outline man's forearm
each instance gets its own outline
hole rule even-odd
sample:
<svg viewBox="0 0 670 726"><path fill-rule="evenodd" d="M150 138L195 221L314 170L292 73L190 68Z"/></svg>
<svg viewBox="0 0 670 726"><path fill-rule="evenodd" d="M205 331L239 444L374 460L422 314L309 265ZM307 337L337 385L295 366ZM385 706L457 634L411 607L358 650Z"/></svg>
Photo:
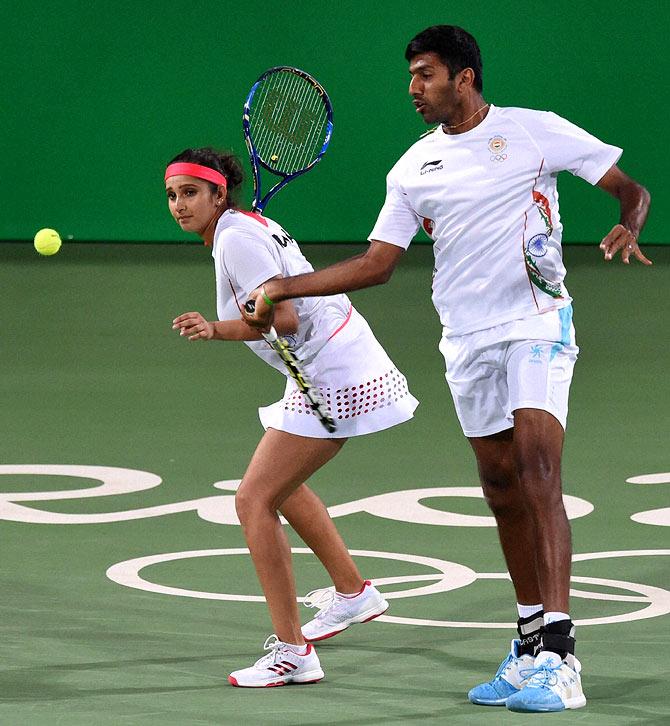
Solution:
<svg viewBox="0 0 670 726"><path fill-rule="evenodd" d="M620 223L635 236L636 240L637 239L646 221L649 209L651 198L649 192L642 186L634 182L625 185L620 191L619 197L620 207Z"/></svg>
<svg viewBox="0 0 670 726"><path fill-rule="evenodd" d="M322 270L290 277L274 279L265 284L266 295L274 302L301 297L330 295L357 290L385 282L378 273L374 274L365 263L363 254L332 265Z"/></svg>

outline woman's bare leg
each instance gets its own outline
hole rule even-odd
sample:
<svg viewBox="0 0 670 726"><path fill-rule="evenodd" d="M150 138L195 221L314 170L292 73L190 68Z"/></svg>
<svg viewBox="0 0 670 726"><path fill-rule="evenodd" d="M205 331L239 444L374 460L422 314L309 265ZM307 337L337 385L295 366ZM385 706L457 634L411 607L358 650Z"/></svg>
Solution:
<svg viewBox="0 0 670 726"><path fill-rule="evenodd" d="M351 594L359 591L363 586L364 581L325 506L321 500L306 484L302 484L281 504L280 511L295 531L319 559L329 574L337 592Z"/></svg>
<svg viewBox="0 0 670 726"><path fill-rule="evenodd" d="M258 445L236 494L236 508L259 580L266 599L275 633L281 641L296 644L304 643L300 625L289 543L278 516L278 511L289 496L316 471L339 452L346 439L321 439L302 437L273 429L268 429Z"/></svg>

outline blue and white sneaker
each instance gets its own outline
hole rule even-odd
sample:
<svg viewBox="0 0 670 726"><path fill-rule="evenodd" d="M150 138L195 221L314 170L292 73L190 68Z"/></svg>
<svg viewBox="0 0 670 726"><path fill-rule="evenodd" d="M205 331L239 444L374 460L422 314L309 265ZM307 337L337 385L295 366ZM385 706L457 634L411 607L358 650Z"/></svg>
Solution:
<svg viewBox="0 0 670 726"><path fill-rule="evenodd" d="M516 639L511 641L511 650L507 657L501 664L493 679L489 682L480 684L471 689L468 694L468 699L472 704L491 706L505 706L508 698L522 689L526 683L527 677L522 676L522 672L533 670L535 660L532 655L519 655L520 640Z"/></svg>
<svg viewBox="0 0 670 726"><path fill-rule="evenodd" d="M536 656L533 668L523 673L528 679L526 685L507 699L506 705L509 710L517 712L552 712L580 708L586 705L586 699L583 692L580 677L581 663L569 653L565 660L561 660L558 654L543 650Z"/></svg>

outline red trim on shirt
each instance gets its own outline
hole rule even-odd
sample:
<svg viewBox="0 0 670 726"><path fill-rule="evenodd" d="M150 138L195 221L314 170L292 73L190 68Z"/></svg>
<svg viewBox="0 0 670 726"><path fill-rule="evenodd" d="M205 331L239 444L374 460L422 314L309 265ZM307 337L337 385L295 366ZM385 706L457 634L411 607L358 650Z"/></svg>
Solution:
<svg viewBox="0 0 670 726"><path fill-rule="evenodd" d="M533 189L532 194L534 202L540 206L547 216L549 225L553 231L553 225L551 213L551 208L548 199L543 195L539 192Z"/></svg>
<svg viewBox="0 0 670 726"><path fill-rule="evenodd" d="M260 214L253 212L241 210L236 210L240 213L244 215L252 218L261 223L263 226L268 227L268 223L266 219L263 218Z"/></svg>
<svg viewBox="0 0 670 726"><path fill-rule="evenodd" d="M353 306L350 306L348 313L343 323L329 336L328 340L332 339L336 335L347 325L350 320L353 308Z"/></svg>

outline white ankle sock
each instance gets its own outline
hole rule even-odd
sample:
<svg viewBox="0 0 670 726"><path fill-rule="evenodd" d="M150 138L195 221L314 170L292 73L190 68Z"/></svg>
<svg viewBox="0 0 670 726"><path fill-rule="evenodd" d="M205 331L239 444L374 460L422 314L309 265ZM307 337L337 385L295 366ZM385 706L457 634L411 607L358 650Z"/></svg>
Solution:
<svg viewBox="0 0 670 726"><path fill-rule="evenodd" d="M524 605L517 603L517 607L519 618L527 618L532 616L539 612L543 609L543 604L529 605Z"/></svg>
<svg viewBox="0 0 670 726"><path fill-rule="evenodd" d="M299 655L305 655L307 652L308 644L300 644L302 645L286 643L284 644L292 651Z"/></svg>
<svg viewBox="0 0 670 726"><path fill-rule="evenodd" d="M569 614L561 612L556 611L544 612L544 624L547 625L553 622L564 620L570 620Z"/></svg>
<svg viewBox="0 0 670 726"><path fill-rule="evenodd" d="M356 597L362 593L366 587L367 581L364 581L364 582L362 586L357 592L351 593L342 593L336 590L336 594L342 597L347 598L352 598Z"/></svg>

